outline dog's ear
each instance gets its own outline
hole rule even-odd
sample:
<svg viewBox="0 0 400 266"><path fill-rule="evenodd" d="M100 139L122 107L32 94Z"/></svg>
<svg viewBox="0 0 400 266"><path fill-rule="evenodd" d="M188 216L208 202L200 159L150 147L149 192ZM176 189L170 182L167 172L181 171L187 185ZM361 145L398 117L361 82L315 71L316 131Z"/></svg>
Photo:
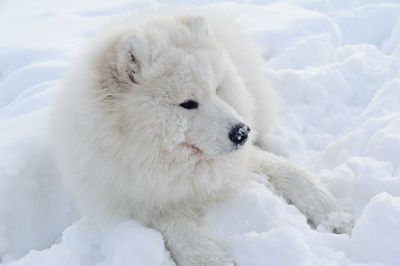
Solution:
<svg viewBox="0 0 400 266"><path fill-rule="evenodd" d="M140 70L146 62L147 46L144 38L137 33L130 33L123 36L120 41L116 47L116 64L117 74L119 78L124 79L129 79L133 83L137 83L140 75Z"/></svg>
<svg viewBox="0 0 400 266"><path fill-rule="evenodd" d="M181 18L180 16L180 21L185 25L186 25L188 29L199 34L209 35L209 31L208 26L206 20L203 16L182 16Z"/></svg>

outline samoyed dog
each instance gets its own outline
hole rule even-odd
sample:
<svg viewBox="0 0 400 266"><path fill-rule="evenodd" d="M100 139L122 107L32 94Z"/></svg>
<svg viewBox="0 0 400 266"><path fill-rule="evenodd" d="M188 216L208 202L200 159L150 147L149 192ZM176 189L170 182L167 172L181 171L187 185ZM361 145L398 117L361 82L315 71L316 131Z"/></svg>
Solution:
<svg viewBox="0 0 400 266"><path fill-rule="evenodd" d="M265 177L261 182L272 184L278 193L303 212L314 225L318 225L339 209L333 197L310 172L291 162L256 147L257 134L264 134L271 122L277 100L262 75L262 59L254 45L242 36L237 28L213 16L178 15L151 17L136 20L128 19L100 33L82 54L63 83L54 105L52 125L56 155L65 183L83 214L91 219L110 224L126 219L135 219L161 233L177 265L230 265L234 263L218 246L213 238L201 225L201 218L213 203L226 199L239 192L253 172Z"/></svg>

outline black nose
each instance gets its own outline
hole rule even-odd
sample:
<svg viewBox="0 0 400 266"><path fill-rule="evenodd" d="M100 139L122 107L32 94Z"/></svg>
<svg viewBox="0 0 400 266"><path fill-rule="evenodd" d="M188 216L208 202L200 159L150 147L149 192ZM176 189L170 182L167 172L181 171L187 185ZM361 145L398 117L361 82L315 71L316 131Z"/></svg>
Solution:
<svg viewBox="0 0 400 266"><path fill-rule="evenodd" d="M238 123L240 124L237 124L230 130L229 135L229 139L234 143L238 145L241 145L245 143L248 137L249 131L250 133L250 128L246 125L242 123Z"/></svg>

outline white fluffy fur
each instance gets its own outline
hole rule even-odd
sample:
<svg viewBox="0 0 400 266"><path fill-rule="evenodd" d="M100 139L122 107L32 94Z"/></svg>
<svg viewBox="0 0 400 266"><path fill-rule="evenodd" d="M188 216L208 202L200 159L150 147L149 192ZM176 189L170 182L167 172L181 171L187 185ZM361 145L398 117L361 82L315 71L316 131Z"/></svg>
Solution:
<svg viewBox="0 0 400 266"><path fill-rule="evenodd" d="M65 183L75 198L78 206L87 217L105 222L114 222L131 217L161 232L169 249L178 265L228 265L232 263L201 226L201 216L212 203L225 199L240 189L252 171L267 175L277 191L301 210L317 225L331 212L337 210L334 199L309 172L281 158L254 147L255 131L263 133L269 124L276 99L261 74L262 60L254 46L239 34L236 27L225 23L214 17L179 16L139 19L127 20L100 34L90 45L75 65L63 84L54 106L53 132L55 149ZM240 122L248 124L252 129L247 143L236 151L227 134L232 126ZM178 105L188 99L196 100L199 104L198 109L187 110Z"/></svg>

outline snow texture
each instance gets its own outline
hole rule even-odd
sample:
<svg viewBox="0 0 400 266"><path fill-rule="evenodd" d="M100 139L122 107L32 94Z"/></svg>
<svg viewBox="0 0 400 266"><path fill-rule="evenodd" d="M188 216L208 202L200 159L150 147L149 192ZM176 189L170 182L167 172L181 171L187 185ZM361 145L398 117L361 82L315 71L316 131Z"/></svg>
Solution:
<svg viewBox="0 0 400 266"><path fill-rule="evenodd" d="M346 218L332 215L327 223L314 230L309 227L304 216L293 206L260 184L251 181L240 196L219 205L207 216L206 226L220 238L222 247L240 265L252 266L263 265L400 265L399 247L400 243L400 4L397 0L335 1L297 0L285 1L252 1L223 3L210 0L206 2L222 12L234 14L244 27L246 33L258 43L266 59L265 74L282 98L282 109L270 135L262 136L262 143L276 153L291 158L318 173L336 197L357 219L351 236L332 234L327 231L337 221ZM0 2L0 148L0 265L27 266L71 266L174 265L164 245L162 235L133 221L126 221L113 228L103 230L79 217L69 196L64 192L48 146L47 123L51 98L74 55L88 38L110 22L113 16L123 16L144 7L157 8L161 2L140 0L96 1L22 1L4 0ZM200 5L199 1L193 1L193 5Z"/></svg>

